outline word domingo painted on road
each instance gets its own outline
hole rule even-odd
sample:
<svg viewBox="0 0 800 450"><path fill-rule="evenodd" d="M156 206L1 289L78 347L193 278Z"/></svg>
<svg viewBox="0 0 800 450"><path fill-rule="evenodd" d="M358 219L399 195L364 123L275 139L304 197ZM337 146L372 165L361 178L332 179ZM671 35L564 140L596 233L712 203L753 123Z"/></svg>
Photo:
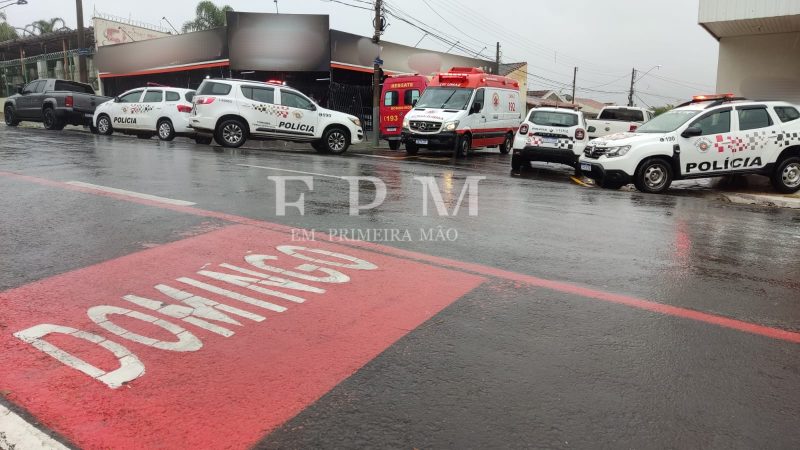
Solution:
<svg viewBox="0 0 800 450"><path fill-rule="evenodd" d="M461 210L462 205L466 201L469 216L478 216L479 210L478 198L480 181L485 180L486 176L468 176L460 192L456 197L452 179L446 179L444 194L435 177L413 177L422 186L422 216L428 217L433 208L429 207L431 202L439 216L457 216ZM388 191L386 183L379 178L366 176L343 176L338 178L349 182L349 216L359 216L361 212L370 210L380 207L386 200ZM302 182L310 192L314 190L314 176L270 176L267 178L276 184L276 216L285 216L288 208L294 208L303 216L305 212L305 192L299 194L294 201L287 201L287 182ZM362 183L372 184L375 192L373 200L365 205L361 201ZM457 198L450 212L444 197L451 198ZM246 167L260 167L254 166L242 165Z"/></svg>
<svg viewBox="0 0 800 450"><path fill-rule="evenodd" d="M412 330L484 281L481 277L326 241L292 243L292 234L238 224L125 256L0 293L0 388L8 399L81 448L250 448L269 431L290 419Z"/></svg>
<svg viewBox="0 0 800 450"><path fill-rule="evenodd" d="M306 303L306 298L288 292L325 294L326 290L309 282L321 285L348 283L351 277L338 269L356 271L377 269L376 265L356 257L324 250L293 246L278 246L277 251L303 262L291 271L269 265L279 257L268 255L247 255L244 259L248 266L241 267L226 263L220 264L222 271L200 270L197 278L181 277L175 281L227 300L252 306L274 313L284 313L288 308L272 302L276 299L297 304ZM234 316L254 322L263 322L267 317L160 283L154 287L165 298L156 299L130 294L123 296L124 300L137 306L173 320L164 319L147 313L118 306L101 305L88 308L87 315L94 323L119 338L164 351L181 352L194 352L203 349L203 343L197 335L175 322L180 321L226 338L234 336L234 328L243 326ZM145 366L137 355L122 344L97 334L62 325L41 324L13 334L18 338L30 344L61 362L94 378L112 388L117 388L145 374ZM43 338L56 333L64 334L90 342L111 352L119 361L119 368L110 372L106 372L62 350ZM127 317L162 329L174 336L175 340L166 341L133 332L115 323L115 316ZM258 294L259 299L207 283L204 278L248 289Z"/></svg>

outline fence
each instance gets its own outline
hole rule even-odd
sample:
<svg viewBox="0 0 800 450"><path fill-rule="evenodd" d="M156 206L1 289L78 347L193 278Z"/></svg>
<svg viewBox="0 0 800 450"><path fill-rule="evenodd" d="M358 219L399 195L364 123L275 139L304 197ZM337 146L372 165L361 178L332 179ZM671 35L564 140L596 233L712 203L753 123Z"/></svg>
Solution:
<svg viewBox="0 0 800 450"><path fill-rule="evenodd" d="M328 107L331 109L353 115L359 118L365 131L372 131L372 86L350 85L331 82L329 92Z"/></svg>

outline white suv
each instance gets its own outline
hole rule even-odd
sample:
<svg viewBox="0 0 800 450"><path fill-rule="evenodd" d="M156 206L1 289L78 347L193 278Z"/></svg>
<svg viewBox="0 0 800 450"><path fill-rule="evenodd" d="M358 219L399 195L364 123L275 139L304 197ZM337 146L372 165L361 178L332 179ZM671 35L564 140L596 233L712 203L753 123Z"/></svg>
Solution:
<svg viewBox="0 0 800 450"><path fill-rule="evenodd" d="M513 144L512 169L516 173L533 161L537 161L564 164L577 169L578 161L583 152L588 140L586 132L586 123L583 113L572 107L543 107L531 109L527 118L520 127Z"/></svg>
<svg viewBox="0 0 800 450"><path fill-rule="evenodd" d="M785 194L800 191L800 113L797 106L784 102L772 101L749 101L729 95L697 96L690 102L684 104L647 122L634 133L621 133L593 140L588 144L580 161L580 170L603 187L616 189L631 182L642 192L661 193L667 190L674 179L688 179L740 174L756 174L770 177L775 190Z"/></svg>
<svg viewBox="0 0 800 450"><path fill-rule="evenodd" d="M253 81L228 79L208 79L201 84L194 99L194 107L191 118L191 126L197 133L196 142L210 144L212 137L222 146L236 148L241 146L250 138L309 142L319 152L343 154L351 144L363 142L364 134L360 121L357 117L323 108L298 91L279 83L265 83Z"/></svg>

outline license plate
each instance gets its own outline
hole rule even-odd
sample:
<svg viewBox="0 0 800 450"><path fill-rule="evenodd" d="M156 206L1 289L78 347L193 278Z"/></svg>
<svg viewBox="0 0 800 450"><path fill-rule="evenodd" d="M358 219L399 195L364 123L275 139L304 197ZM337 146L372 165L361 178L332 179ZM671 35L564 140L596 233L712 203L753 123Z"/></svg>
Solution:
<svg viewBox="0 0 800 450"><path fill-rule="evenodd" d="M557 143L557 138L554 138L547 137L543 138L543 143Z"/></svg>
<svg viewBox="0 0 800 450"><path fill-rule="evenodd" d="M417 139L416 142L417 145L426 145L428 144L428 140L422 139Z"/></svg>
<svg viewBox="0 0 800 450"><path fill-rule="evenodd" d="M589 174L592 170L592 166L589 164L581 164L581 166L580 167L582 172L589 172Z"/></svg>
<svg viewBox="0 0 800 450"><path fill-rule="evenodd" d="M397 130L397 128L395 127L388 127L387 130L389 132L396 132Z"/></svg>

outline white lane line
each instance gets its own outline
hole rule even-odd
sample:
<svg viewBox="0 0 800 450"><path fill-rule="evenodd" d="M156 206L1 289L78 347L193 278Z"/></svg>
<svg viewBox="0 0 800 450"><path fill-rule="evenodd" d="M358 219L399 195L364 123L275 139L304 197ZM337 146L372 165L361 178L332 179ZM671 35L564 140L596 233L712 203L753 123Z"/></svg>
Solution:
<svg viewBox="0 0 800 450"><path fill-rule="evenodd" d="M19 416L0 404L0 449L14 449L37 450L42 449L55 450L68 450L65 446L60 443L27 422Z"/></svg>
<svg viewBox="0 0 800 450"><path fill-rule="evenodd" d="M106 192L137 198L149 200L167 204L181 206L192 206L197 204L192 202L167 198L163 197L115 188L76 181L70 181L65 184Z"/></svg>
<svg viewBox="0 0 800 450"><path fill-rule="evenodd" d="M237 166L277 171L295 173L316 176L326 177L338 179L344 179L344 177L325 174L293 170L264 166L253 165L243 164L237 164Z"/></svg>

